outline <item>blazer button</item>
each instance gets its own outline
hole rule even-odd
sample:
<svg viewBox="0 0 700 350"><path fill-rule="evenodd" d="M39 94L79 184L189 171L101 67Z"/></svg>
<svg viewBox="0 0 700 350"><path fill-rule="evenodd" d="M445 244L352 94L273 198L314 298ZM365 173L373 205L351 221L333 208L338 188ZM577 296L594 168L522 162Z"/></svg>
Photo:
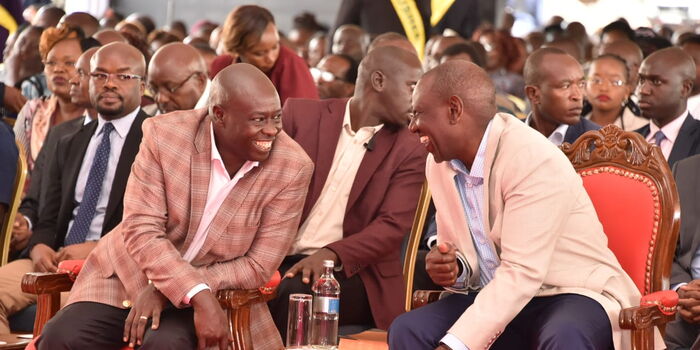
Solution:
<svg viewBox="0 0 700 350"><path fill-rule="evenodd" d="M123 300L122 305L126 308L130 308L132 304L132 302L131 301L127 299L128 300Z"/></svg>

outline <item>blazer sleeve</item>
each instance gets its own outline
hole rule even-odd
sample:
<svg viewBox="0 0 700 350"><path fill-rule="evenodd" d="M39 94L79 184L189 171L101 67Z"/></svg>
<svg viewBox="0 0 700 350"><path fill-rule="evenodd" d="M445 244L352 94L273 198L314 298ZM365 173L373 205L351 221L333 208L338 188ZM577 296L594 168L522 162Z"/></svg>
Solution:
<svg viewBox="0 0 700 350"><path fill-rule="evenodd" d="M417 145L400 164L393 174L384 198L375 218L363 229L359 232L353 233L338 241L331 243L327 247L336 253L344 267L345 274L350 277L369 265L373 265L384 260L397 250L405 236L410 230L424 178L426 154L425 148L421 145Z"/></svg>
<svg viewBox="0 0 700 350"><path fill-rule="evenodd" d="M471 349L479 349L487 347L492 338L500 335L505 328L536 294L542 285L550 264L559 234L564 230L567 218L575 202L580 201L572 187L577 180L574 173L564 168L568 162L564 157L558 157L552 154L544 158L534 147L521 149L502 161L513 165L508 168L519 170L506 174L492 174L491 181L498 181L502 189L502 198L489 198L504 202L503 212L490 215L501 215L502 219L500 249L501 264L495 271L494 277L480 292L474 302L460 317L448 331ZM560 176L551 176L551 174L563 174Z"/></svg>
<svg viewBox="0 0 700 350"><path fill-rule="evenodd" d="M206 282L203 275L184 259L166 235L166 227L168 212L163 169L168 164L160 164L158 130L153 120L147 119L143 124L143 137L139 152L134 161L124 196L124 210L122 229L126 251L154 284L176 307L184 307L183 300L187 293L198 284Z"/></svg>
<svg viewBox="0 0 700 350"><path fill-rule="evenodd" d="M41 198L44 202L39 209L38 203L34 205L34 210L37 210L36 219L33 223L33 231L28 244L28 252L30 252L36 244L44 244L57 250L56 233L56 229L63 194L62 185L64 155L68 153L69 144L70 138L64 138L57 143L55 150L51 150L51 155L47 154L48 149L42 149L38 158L45 154L47 158L42 168L39 172L43 173L41 181L46 181L45 189L46 193ZM32 179L32 187L36 185L36 194L35 199L38 200L39 184ZM33 199L28 199L28 201L32 201Z"/></svg>
<svg viewBox="0 0 700 350"><path fill-rule="evenodd" d="M692 158L680 161L674 165L673 170L681 201L681 225L680 232L672 265L672 272L669 285L673 286L682 283L687 283L693 280L690 270L693 257L698 247L697 243L693 246L694 239L697 229L697 218L698 198L699 200L697 187L698 179L698 175L697 168L700 164L700 157L692 157Z"/></svg>
<svg viewBox="0 0 700 350"><path fill-rule="evenodd" d="M236 288L251 289L265 285L277 269L288 252L296 235L302 212L304 201L313 171L313 164L309 162L300 169L292 181L268 203L262 213L260 225L253 241L248 251L245 255L232 260L198 267L206 282L213 291Z"/></svg>

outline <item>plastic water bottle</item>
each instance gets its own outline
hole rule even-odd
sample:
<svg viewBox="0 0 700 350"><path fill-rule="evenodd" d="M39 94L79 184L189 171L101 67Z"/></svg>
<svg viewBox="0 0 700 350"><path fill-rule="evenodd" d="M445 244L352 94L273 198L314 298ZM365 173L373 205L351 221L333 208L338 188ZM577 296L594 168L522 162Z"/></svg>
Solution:
<svg viewBox="0 0 700 350"><path fill-rule="evenodd" d="M311 344L314 349L329 349L333 350L337 349L338 341L339 293L340 295L340 287L338 282L333 275L334 262L331 260L324 260L324 271L321 277L316 281L312 287L314 293L311 332Z"/></svg>

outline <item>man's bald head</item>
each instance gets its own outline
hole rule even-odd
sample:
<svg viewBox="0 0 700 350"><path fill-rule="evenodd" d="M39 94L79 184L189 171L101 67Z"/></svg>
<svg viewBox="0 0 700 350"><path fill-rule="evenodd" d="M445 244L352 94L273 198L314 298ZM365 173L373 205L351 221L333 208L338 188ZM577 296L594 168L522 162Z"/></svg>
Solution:
<svg viewBox="0 0 700 350"><path fill-rule="evenodd" d="M212 120L217 147L228 168L237 169L246 161L265 161L269 156L277 135L282 130L280 99L275 87L263 72L254 66L246 63L231 64L218 73L212 82L211 94L208 101L209 115Z"/></svg>
<svg viewBox="0 0 700 350"><path fill-rule="evenodd" d="M206 88L207 78L207 69L205 61L196 48L183 43L177 42L164 45L153 55L149 63L148 76L149 88L162 114L177 110L184 110L193 109Z"/></svg>
<svg viewBox="0 0 700 350"><path fill-rule="evenodd" d="M416 49L404 35L394 32L388 32L379 35L371 42L368 48L368 52L376 48L386 46L392 46L400 48L410 52L417 55Z"/></svg>
<svg viewBox="0 0 700 350"><path fill-rule="evenodd" d="M600 46L598 50L598 55L609 54L615 55L625 60L630 73L630 78L629 85L635 87L638 79L638 71L643 58L643 53L640 47L634 42L630 40L619 40L608 43L605 43Z"/></svg>
<svg viewBox="0 0 700 350"><path fill-rule="evenodd" d="M528 58L525 63L523 74L526 85L532 85L536 86L539 85L542 79L541 68L546 61L546 57L552 55L567 55L567 53L560 49L552 47L544 47L534 51Z"/></svg>
<svg viewBox="0 0 700 350"><path fill-rule="evenodd" d="M642 63L642 65L660 64L672 71L671 74L678 74L683 80L694 80L695 76L695 64L691 56L680 48L676 47L671 47L656 51L647 57Z"/></svg>
<svg viewBox="0 0 700 350"><path fill-rule="evenodd" d="M139 50L129 44L119 43L112 43L102 47L96 51L90 62L90 66L92 77L90 83L90 95L92 103L100 114L106 119L117 119L125 116L139 107L145 87L144 78L146 66L144 57Z"/></svg>
<svg viewBox="0 0 700 350"><path fill-rule="evenodd" d="M211 115L214 115L212 108L217 105L234 107L240 102L248 101L255 96L263 96L269 99L276 99L278 107L280 104L279 96L274 86L264 73L252 65L245 63L237 63L229 66L218 73L212 82L211 89L211 93L208 100L208 104Z"/></svg>
<svg viewBox="0 0 700 350"><path fill-rule="evenodd" d="M467 40L459 36L441 36L433 43L430 50L430 54L431 58L434 62L435 67L439 63L445 50L451 46L462 43L467 43Z"/></svg>
<svg viewBox="0 0 700 350"><path fill-rule="evenodd" d="M581 62L584 56L583 49L579 42L571 38L565 38L559 38L543 45L543 47L548 47L560 49L571 56L579 62Z"/></svg>
<svg viewBox="0 0 700 350"><path fill-rule="evenodd" d="M32 21L32 25L45 28L53 27L57 26L61 18L65 15L65 11L59 8L52 5L46 5L41 7L35 16Z"/></svg>
<svg viewBox="0 0 700 350"><path fill-rule="evenodd" d="M366 51L366 49L369 44L369 37L361 27L353 24L346 24L337 28L333 36L331 53L336 54L346 54L352 57L357 61L361 61Z"/></svg>
<svg viewBox="0 0 700 350"><path fill-rule="evenodd" d="M92 37L98 41L103 45L105 45L113 42L117 42L128 43L128 41L122 34L115 30L111 29L104 29L95 33Z"/></svg>
<svg viewBox="0 0 700 350"><path fill-rule="evenodd" d="M495 88L492 81L487 72L474 63L461 60L448 61L427 72L420 81L440 99L446 100L451 96L458 96L463 102L466 111L475 118L485 124L493 117L497 110L495 99Z"/></svg>
<svg viewBox="0 0 700 350"><path fill-rule="evenodd" d="M79 28L82 30L85 37L91 37L99 30L100 26L99 21L94 17L88 13L82 12L73 12L75 13L68 14L62 17L58 25L74 28Z"/></svg>
<svg viewBox="0 0 700 350"><path fill-rule="evenodd" d="M361 100L368 106L372 106L367 121L369 126L376 122L394 126L405 127L408 123L411 107L411 95L413 88L422 75L421 62L415 54L400 48L392 46L377 47L369 53L361 63L358 72L354 96L357 100Z"/></svg>

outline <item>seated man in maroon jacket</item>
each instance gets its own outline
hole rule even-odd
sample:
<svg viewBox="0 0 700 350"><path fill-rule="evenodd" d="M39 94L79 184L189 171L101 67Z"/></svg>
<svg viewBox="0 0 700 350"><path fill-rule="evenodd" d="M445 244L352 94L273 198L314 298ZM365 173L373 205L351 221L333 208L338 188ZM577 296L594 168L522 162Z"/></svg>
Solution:
<svg viewBox="0 0 700 350"><path fill-rule="evenodd" d="M278 297L269 303L273 319L285 339L289 293L311 293L311 284L321 275L323 260L335 260L336 275L341 287L339 325L360 325L387 329L393 319L403 312L404 302L400 248L404 237L410 230L424 176L426 152L415 135L410 134L407 129L412 89L422 73L420 63L415 55L395 47L381 47L372 51L360 65L354 96L349 99L329 99L323 100L289 99L282 112L284 130L301 145L315 163L315 170L306 200L298 234L293 246L279 269L285 276L278 290Z"/></svg>

